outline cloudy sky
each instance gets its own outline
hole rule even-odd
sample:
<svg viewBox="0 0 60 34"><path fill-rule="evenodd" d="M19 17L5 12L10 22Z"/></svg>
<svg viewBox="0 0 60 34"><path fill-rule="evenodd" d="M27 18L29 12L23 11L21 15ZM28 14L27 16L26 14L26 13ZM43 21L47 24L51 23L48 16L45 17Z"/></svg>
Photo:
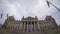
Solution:
<svg viewBox="0 0 60 34"><path fill-rule="evenodd" d="M2 20L0 16L0 22L2 25L3 23L6 18L7 12L9 16L14 16L16 20L21 20L21 19L24 15L25 17L32 16L32 17L36 16L41 20L45 18L47 14L48 15L51 15L54 19L55 17L55 19L58 25L59 23L60 25L60 11L57 10L54 6L50 5L50 9L47 5L47 4L46 0L0 0L0 15L3 13L3 15ZM60 0L47 0L49 1L59 8L60 10Z"/></svg>

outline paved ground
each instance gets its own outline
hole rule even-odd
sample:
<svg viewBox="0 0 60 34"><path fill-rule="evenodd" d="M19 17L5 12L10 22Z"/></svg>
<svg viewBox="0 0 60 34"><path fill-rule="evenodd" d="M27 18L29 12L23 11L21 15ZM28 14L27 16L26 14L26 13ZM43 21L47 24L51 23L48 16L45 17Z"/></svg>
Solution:
<svg viewBox="0 0 60 34"><path fill-rule="evenodd" d="M9 30L0 28L0 34L60 34L60 28L48 30L41 32L21 32Z"/></svg>

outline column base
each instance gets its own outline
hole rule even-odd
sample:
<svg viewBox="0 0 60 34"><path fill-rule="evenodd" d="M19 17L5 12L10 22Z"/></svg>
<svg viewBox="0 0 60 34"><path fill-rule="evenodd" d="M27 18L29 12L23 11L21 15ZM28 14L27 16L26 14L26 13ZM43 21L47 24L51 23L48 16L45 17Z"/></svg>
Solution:
<svg viewBox="0 0 60 34"><path fill-rule="evenodd" d="M25 32L25 30L22 31Z"/></svg>

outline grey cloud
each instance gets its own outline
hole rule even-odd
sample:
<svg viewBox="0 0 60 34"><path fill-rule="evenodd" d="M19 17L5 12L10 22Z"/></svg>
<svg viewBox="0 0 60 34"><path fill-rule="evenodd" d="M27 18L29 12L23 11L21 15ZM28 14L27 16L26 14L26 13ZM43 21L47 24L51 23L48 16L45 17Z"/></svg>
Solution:
<svg viewBox="0 0 60 34"><path fill-rule="evenodd" d="M46 0L0 0L0 14L3 13L4 13L4 18L0 21L3 21L5 18L7 13L9 13L9 15L14 15L15 18L19 20L20 18L21 20L22 16L26 16L24 17L31 16L36 16L40 19L44 19L47 14L48 14L54 17L57 23L60 24L60 13L57 9L56 11L56 8L55 8L51 5L49 9L46 2ZM59 8L60 8L60 1L59 3L60 0L50 0L52 1L48 0L51 2Z"/></svg>

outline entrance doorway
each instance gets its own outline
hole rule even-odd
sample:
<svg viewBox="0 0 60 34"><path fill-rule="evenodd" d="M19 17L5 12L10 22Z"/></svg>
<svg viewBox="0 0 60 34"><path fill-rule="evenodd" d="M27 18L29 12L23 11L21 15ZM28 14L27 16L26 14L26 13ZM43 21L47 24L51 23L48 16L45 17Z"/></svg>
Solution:
<svg viewBox="0 0 60 34"><path fill-rule="evenodd" d="M29 31L34 31L34 23L29 23L31 22L25 24L25 31L31 32Z"/></svg>

